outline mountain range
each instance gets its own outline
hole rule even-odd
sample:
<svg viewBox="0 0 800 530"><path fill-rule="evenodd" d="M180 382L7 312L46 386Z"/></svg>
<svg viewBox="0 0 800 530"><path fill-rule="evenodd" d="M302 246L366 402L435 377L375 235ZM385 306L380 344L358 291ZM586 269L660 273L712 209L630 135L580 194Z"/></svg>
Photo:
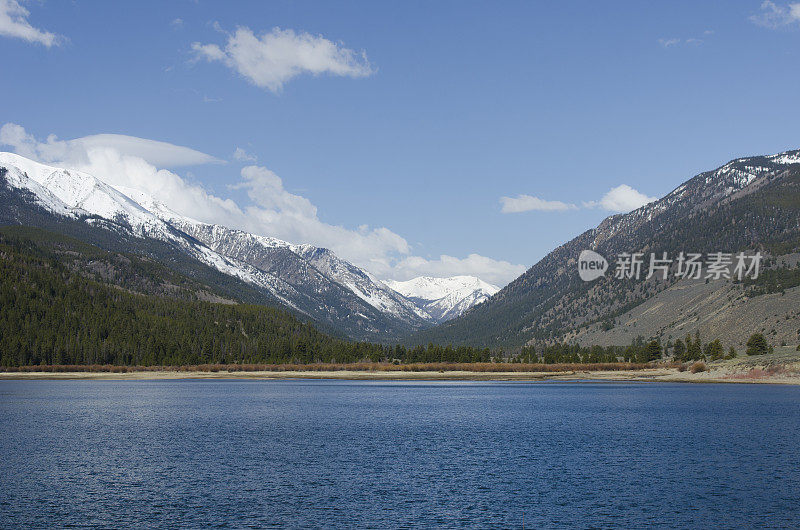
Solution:
<svg viewBox="0 0 800 530"><path fill-rule="evenodd" d="M110 249L137 253L167 264L184 274L204 282L207 291L227 299L280 305L316 323L323 329L352 339L390 342L453 317L496 292L496 288L475 278L441 279L437 299L426 305L395 290L366 271L338 257L331 250L304 244L292 244L275 238L257 235L215 224L204 223L181 215L139 190L112 186L88 173L45 165L11 153L0 153L0 183L2 187L0 224L17 224L48 228ZM464 288L465 282L472 282L474 289Z"/></svg>
<svg viewBox="0 0 800 530"><path fill-rule="evenodd" d="M87 173L44 165L11 153L0 153L0 224L30 226L60 233L105 249L158 263L181 276L176 286L164 284L154 290L160 293L180 292L201 300L276 305L287 309L326 332L344 338L389 343L400 341L410 345L432 343L515 349L528 345L562 342L621 346L639 338L669 341L699 332L708 340L720 338L741 347L751 332L761 331L775 344L800 341L800 150L775 155L738 158L716 169L696 175L660 199L626 214L613 215L550 253L503 289L467 276L383 282L325 248L288 242L182 216L141 191L112 186ZM761 253L765 257L759 278L680 278L673 261L667 275L636 279L614 278L615 257L625 254L676 256L680 253ZM587 249L607 258L610 270L595 281L582 281L578 274L577 259ZM106 275L126 276L107 262L100 267ZM83 259L80 267L98 269L98 265Z"/></svg>
<svg viewBox="0 0 800 530"><path fill-rule="evenodd" d="M751 333L763 332L773 344L795 344L800 341L800 172L800 150L735 159L714 170L698 174L662 198L626 214L614 215L554 250L484 303L469 308L464 314L437 327L418 332L408 341L411 345L432 343L510 348L567 341L587 345L626 345L638 337L660 339L665 342L698 333L708 340L717 339L741 349ZM763 264L758 278L684 278L677 275L678 260L671 262L667 279L658 273L646 279L647 261L641 278L615 279L615 262L622 253L663 256L663 252L674 259L682 252L708 254L763 253ZM583 250L591 250L608 259L610 271L592 283L580 280L577 261Z"/></svg>

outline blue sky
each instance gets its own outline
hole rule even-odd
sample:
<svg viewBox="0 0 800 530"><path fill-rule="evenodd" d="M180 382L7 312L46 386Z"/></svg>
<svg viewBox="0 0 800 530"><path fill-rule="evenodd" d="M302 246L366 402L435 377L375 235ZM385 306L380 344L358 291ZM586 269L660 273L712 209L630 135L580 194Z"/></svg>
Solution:
<svg viewBox="0 0 800 530"><path fill-rule="evenodd" d="M90 169L115 183L142 187L182 213L294 241L327 246L382 278L407 279L416 275L474 274L499 285L506 283L557 246L616 212L665 194L690 176L739 156L800 148L800 3L746 1L736 2L222 2L178 0L171 2L35 1L0 0L0 56L3 60L0 124L6 124L3 148L50 162ZM130 152L131 143L98 134L118 134L188 147L199 152L193 159L153 159L151 143ZM86 142L63 141L94 137L90 154ZM153 167L136 165L137 156Z"/></svg>

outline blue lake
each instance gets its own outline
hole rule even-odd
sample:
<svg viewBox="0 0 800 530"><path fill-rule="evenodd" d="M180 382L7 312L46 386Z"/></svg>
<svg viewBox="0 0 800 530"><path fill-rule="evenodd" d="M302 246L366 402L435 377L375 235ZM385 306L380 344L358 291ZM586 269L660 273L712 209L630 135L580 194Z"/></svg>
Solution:
<svg viewBox="0 0 800 530"><path fill-rule="evenodd" d="M177 381L0 381L0 524L4 527L81 526L124 527L479 527L528 528L565 527L800 527L800 387L737 385L566 383L411 383L397 382L181 380Z"/></svg>

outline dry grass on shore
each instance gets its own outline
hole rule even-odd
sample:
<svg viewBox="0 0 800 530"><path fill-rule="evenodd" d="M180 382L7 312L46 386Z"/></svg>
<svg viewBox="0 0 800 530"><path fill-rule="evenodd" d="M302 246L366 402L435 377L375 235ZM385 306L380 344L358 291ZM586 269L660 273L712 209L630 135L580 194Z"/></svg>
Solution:
<svg viewBox="0 0 800 530"><path fill-rule="evenodd" d="M456 371L465 372L537 372L541 373L560 372L573 372L620 371L641 370L652 367L646 364L636 363L598 363L586 364L574 363L552 364L502 363L414 363L402 364L361 362L357 363L273 364L211 364L172 366L129 366L107 365L43 365L12 367L1 367L0 371L11 373L77 373L81 372L100 373L169 372L204 372L208 373L225 372L329 372L342 371L365 372L446 372Z"/></svg>

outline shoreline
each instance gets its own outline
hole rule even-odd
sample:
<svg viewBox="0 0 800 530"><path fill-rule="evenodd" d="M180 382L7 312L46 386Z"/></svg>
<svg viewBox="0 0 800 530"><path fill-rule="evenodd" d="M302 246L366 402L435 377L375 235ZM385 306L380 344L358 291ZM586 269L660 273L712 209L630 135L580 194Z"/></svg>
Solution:
<svg viewBox="0 0 800 530"><path fill-rule="evenodd" d="M694 374L688 371L681 372L673 368L650 368L639 370L536 372L476 372L456 370L450 371L414 371L368 370L302 371L298 370L276 371L179 371L175 370L133 371L123 373L103 372L0 372L0 380L88 380L121 381L177 380L299 380L402 381L483 381L552 382L659 382L773 384L800 385L800 373L771 373L763 370L733 373L726 370L711 370Z"/></svg>

